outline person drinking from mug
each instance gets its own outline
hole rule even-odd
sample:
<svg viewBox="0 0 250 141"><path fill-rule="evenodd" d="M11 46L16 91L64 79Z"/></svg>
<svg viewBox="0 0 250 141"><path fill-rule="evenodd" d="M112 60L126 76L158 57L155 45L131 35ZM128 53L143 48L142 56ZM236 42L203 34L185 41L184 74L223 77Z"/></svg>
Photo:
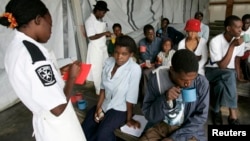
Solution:
<svg viewBox="0 0 250 141"><path fill-rule="evenodd" d="M204 126L206 124L208 116L209 100L209 85L208 81L205 76L198 74L198 62L197 58L193 52L187 49L182 49L176 51L173 56L171 61L172 65L170 69L164 68L160 68L153 71L153 73L148 82L147 90L144 98L142 110L145 117L149 122L153 126L149 127L139 140L140 141L156 140L169 141L177 141L198 140L206 141L207 139ZM184 102L181 93L183 88L189 88L196 89L196 100L191 102Z"/></svg>

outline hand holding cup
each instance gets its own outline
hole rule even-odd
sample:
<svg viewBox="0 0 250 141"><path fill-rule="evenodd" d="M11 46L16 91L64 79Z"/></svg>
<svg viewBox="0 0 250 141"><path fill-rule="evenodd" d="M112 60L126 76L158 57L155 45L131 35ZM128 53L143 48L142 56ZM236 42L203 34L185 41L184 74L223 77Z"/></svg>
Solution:
<svg viewBox="0 0 250 141"><path fill-rule="evenodd" d="M115 34L111 34L111 40L112 44L115 44L116 38Z"/></svg>

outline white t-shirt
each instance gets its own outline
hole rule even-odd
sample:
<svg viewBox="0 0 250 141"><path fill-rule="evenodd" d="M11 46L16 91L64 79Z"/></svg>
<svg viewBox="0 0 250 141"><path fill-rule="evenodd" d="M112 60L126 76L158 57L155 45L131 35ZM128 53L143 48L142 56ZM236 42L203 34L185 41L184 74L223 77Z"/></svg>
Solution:
<svg viewBox="0 0 250 141"><path fill-rule="evenodd" d="M235 38L234 38L229 42L227 42L223 34L224 33L220 34L211 39L210 44L209 42L210 59L211 59L207 66L208 67L218 67L218 64L215 62L221 61L226 54L229 48L230 44ZM234 51L233 52L232 57L228 65L227 64L227 68L232 69L236 68L235 67L235 57L238 56L243 56L244 53L245 43L243 43L239 46L234 47Z"/></svg>
<svg viewBox="0 0 250 141"><path fill-rule="evenodd" d="M196 56L201 56L201 59L199 61L199 68L198 73L202 75L206 74L205 73L204 67L207 61L208 57L208 51L206 42L207 42L204 38L200 38L199 44L198 45L195 51L194 52ZM186 42L186 38L183 39L183 41L182 39L178 45L178 50L183 49L187 48L186 47L185 42Z"/></svg>

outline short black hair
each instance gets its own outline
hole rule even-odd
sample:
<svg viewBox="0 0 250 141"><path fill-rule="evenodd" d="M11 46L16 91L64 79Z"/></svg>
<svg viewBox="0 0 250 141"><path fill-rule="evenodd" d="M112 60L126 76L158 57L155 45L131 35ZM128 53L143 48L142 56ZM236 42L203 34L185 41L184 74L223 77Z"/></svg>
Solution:
<svg viewBox="0 0 250 141"><path fill-rule="evenodd" d="M232 26L233 25L235 21L241 21L241 20L238 16L234 15L231 15L227 17L226 18L224 22L224 27L226 28L228 26Z"/></svg>
<svg viewBox="0 0 250 141"><path fill-rule="evenodd" d="M146 33L146 32L150 30L154 30L154 27L152 25L148 24L146 25L145 25L143 29L144 33L145 35Z"/></svg>
<svg viewBox="0 0 250 141"><path fill-rule="evenodd" d="M250 19L250 14L246 14L242 16L242 21L245 21L246 19Z"/></svg>
<svg viewBox="0 0 250 141"><path fill-rule="evenodd" d="M128 49L130 53L136 53L136 51L137 47L135 42L134 39L127 35L123 35L118 37L117 36L115 43L115 48L118 46L122 46L127 48Z"/></svg>
<svg viewBox="0 0 250 141"><path fill-rule="evenodd" d="M195 18L199 16L199 14L202 18L203 17L203 13L199 11L198 10L195 14L194 18L195 16Z"/></svg>
<svg viewBox="0 0 250 141"><path fill-rule="evenodd" d="M113 30L115 27L120 27L118 28L122 29L121 25L118 23L114 23L112 27Z"/></svg>
<svg viewBox="0 0 250 141"><path fill-rule="evenodd" d="M185 72L185 73L194 72L198 72L198 60L194 53L191 51L187 49L179 49L181 50L177 50L174 54L171 61L173 70L178 73Z"/></svg>
<svg viewBox="0 0 250 141"><path fill-rule="evenodd" d="M16 21L18 25L16 28L18 28L26 24L37 17L38 15L43 16L49 12L47 8L44 3L40 0L10 0L6 6L5 8L5 12L11 13L16 20ZM10 22L8 22L8 18L4 17L0 17L0 24L1 24L8 27L10 24Z"/></svg>
<svg viewBox="0 0 250 141"><path fill-rule="evenodd" d="M168 25L170 23L168 18L164 18L161 20L161 22L166 21L167 21Z"/></svg>

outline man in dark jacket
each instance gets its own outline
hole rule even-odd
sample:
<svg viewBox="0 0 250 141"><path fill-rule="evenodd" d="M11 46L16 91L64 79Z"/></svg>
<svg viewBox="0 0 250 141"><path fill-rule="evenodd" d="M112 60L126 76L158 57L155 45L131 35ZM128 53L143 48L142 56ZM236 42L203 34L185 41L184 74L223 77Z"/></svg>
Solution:
<svg viewBox="0 0 250 141"><path fill-rule="evenodd" d="M172 27L168 26L169 24L169 20L167 18L163 18L161 21L161 28L156 31L156 36L162 38L163 40L167 38L171 38L174 44L174 49L176 49L176 46L177 48L179 42L185 37L184 34L183 34L179 31Z"/></svg>
<svg viewBox="0 0 250 141"><path fill-rule="evenodd" d="M209 105L209 85L208 81L206 77L198 74L198 62L193 52L186 49L182 49L175 52L172 59L172 65L169 70L161 67L153 71L148 83L146 94L144 98L142 110L145 117L153 126L147 129L140 139L140 141L155 140L174 141L172 140L178 141L197 140L206 141L207 139L205 132L204 126L207 121ZM184 88L191 88L196 89L196 99L192 102L185 102L182 97L181 93Z"/></svg>

